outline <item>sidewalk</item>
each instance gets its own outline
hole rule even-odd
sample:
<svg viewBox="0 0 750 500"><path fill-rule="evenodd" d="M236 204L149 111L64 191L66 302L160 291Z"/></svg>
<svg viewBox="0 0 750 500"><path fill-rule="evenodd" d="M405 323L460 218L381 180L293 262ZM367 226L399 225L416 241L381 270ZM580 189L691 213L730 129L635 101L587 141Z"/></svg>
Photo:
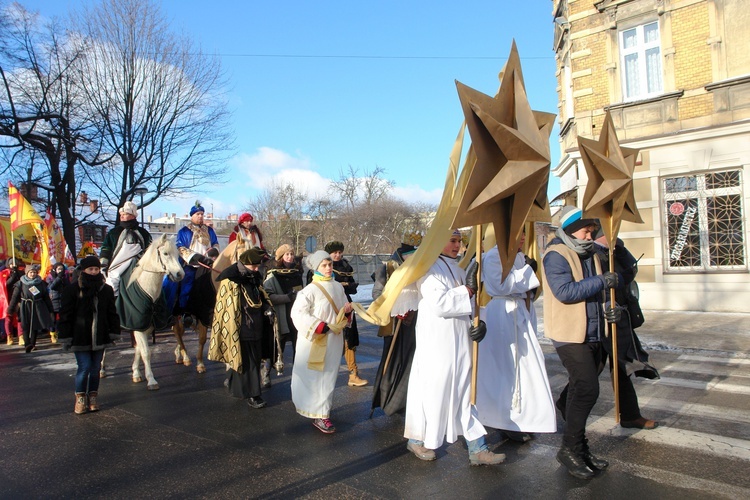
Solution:
<svg viewBox="0 0 750 500"><path fill-rule="evenodd" d="M738 313L723 313L684 311L644 310L645 323L635 331L647 350L675 350L697 352L701 351L711 354L729 357L750 358L750 314ZM538 317L539 335L543 337L543 316L542 299L535 303ZM540 338L540 342L550 341Z"/></svg>

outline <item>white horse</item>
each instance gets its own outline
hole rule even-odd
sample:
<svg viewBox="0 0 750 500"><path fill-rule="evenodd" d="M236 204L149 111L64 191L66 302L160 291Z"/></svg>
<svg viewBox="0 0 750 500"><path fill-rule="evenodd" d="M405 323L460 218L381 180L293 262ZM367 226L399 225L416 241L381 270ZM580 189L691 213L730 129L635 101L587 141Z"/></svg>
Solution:
<svg viewBox="0 0 750 500"><path fill-rule="evenodd" d="M184 272L178 258L178 251L173 240L164 235L152 242L141 257L127 281L120 284L120 295L125 287L137 286L151 301L151 307L161 299L163 278L166 274L171 281L180 282L184 277ZM148 340L155 327L153 323L144 330L134 330L135 344L135 353L132 368L132 374L133 382L138 383L143 381L139 366L139 360L143 361L148 390L158 390L159 386L153 375Z"/></svg>

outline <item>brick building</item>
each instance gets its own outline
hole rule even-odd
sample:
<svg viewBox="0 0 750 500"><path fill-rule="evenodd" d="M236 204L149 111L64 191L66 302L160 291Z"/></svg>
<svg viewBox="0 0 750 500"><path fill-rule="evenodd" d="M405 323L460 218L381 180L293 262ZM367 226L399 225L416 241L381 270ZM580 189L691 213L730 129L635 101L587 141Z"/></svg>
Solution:
<svg viewBox="0 0 750 500"><path fill-rule="evenodd" d="M561 159L553 170L568 201L581 205L587 178L577 145L577 136L598 138L606 110L610 111L622 146L641 149L634 176L635 197L645 224L623 223L620 235L636 258L643 254L639 264L641 302L655 309L750 312L750 281L747 244L750 239L747 216L750 199L745 183L750 171L750 2L742 0L553 0L554 46L557 64Z"/></svg>

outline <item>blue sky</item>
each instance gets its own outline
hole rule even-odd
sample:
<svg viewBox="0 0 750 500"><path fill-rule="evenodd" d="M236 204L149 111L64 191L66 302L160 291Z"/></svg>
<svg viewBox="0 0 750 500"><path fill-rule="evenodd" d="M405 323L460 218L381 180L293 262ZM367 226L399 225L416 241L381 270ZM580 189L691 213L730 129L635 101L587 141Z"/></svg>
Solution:
<svg viewBox="0 0 750 500"><path fill-rule="evenodd" d="M231 124L236 134L236 153L228 163L229 171L226 185L207 185L205 189L181 199L161 200L146 208L146 216L167 213L185 214L196 198L219 217L245 209L252 198L272 180L291 180L312 194L326 193L327 183L350 165L361 170L381 167L395 183L397 196L408 200L438 203L445 177L448 156L463 118L454 80L494 96L499 83L497 78L515 38L521 59L528 96L533 109L557 113L557 105L554 54L552 50L552 1L509 2L496 0L451 2L431 1L249 1L164 0L161 5L174 30L187 32L206 52L219 54L227 76ZM46 16L62 15L84 3L77 0L20 1L23 5ZM559 160L558 129L551 136L552 166ZM550 189L551 197L559 192L559 185L553 177Z"/></svg>

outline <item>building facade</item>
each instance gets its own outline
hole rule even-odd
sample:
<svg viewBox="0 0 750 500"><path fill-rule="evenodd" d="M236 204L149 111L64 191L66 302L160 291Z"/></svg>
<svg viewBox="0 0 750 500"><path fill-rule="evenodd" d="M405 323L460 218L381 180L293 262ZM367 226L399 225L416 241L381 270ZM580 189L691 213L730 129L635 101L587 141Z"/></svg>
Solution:
<svg viewBox="0 0 750 500"><path fill-rule="evenodd" d="M748 272L748 244L750 232L747 216L750 198L746 183L750 170L750 2L743 0L553 0L554 44L557 65L561 159L552 172L560 178L562 191L580 206L588 178L577 147L577 136L597 138L607 109L611 113L621 145L641 150L634 175L634 191L644 224L623 223L620 235L636 258L640 256L638 280L641 290L641 302L651 309L750 312L750 276Z"/></svg>

